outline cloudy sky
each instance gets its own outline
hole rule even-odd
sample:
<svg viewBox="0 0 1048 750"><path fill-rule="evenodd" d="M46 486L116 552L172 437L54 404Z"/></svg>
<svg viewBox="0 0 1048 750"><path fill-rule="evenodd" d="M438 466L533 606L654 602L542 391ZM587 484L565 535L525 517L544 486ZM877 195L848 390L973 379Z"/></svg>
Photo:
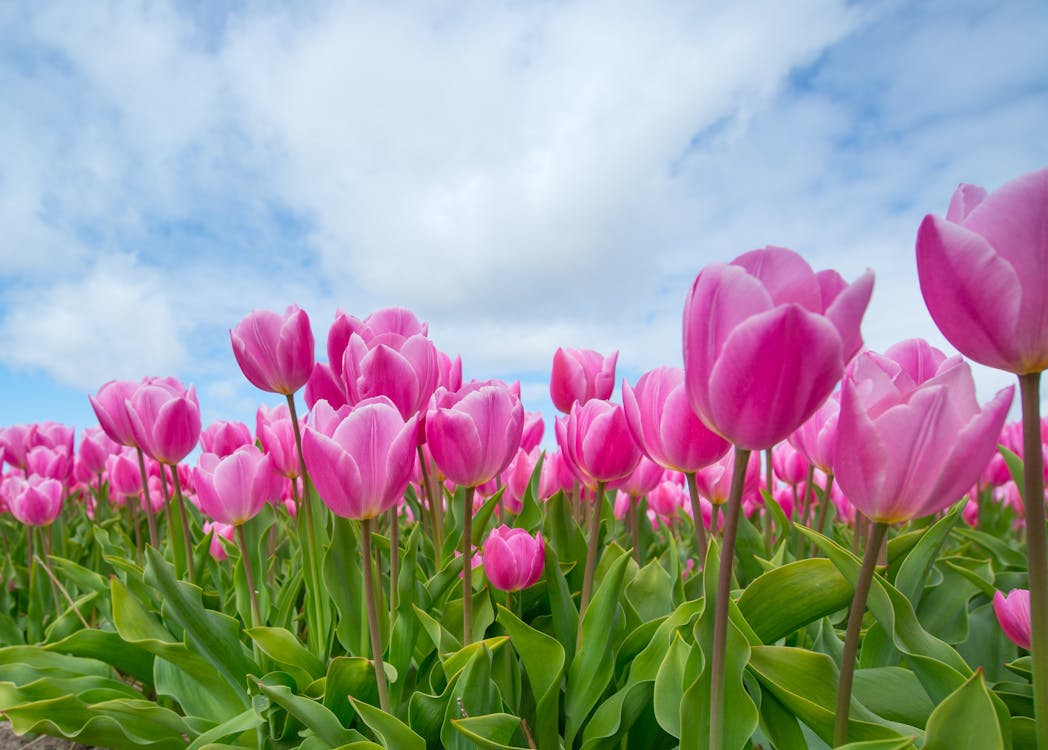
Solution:
<svg viewBox="0 0 1048 750"><path fill-rule="evenodd" d="M249 310L299 304L311 315L320 351L336 307L361 317L382 306L401 305L417 311L440 349L463 357L466 377L521 379L526 408L550 410L547 383L553 350L560 345L620 352L619 378L680 361L680 317L687 288L702 265L769 244L792 247L818 268L837 267L850 281L871 266L878 279L863 331L874 349L917 334L948 348L926 313L917 284L913 244L923 214L942 213L960 181L991 187L1048 164L1048 6L1038 0L893 2L742 0L687 2L302 2L289 9L275 2L71 2L0 3L0 425L48 419L89 426L94 420L85 396L108 379L173 374L198 385L205 419L236 418L252 424L256 405L276 399L254 390L236 368L226 332ZM983 400L1010 377L976 367Z"/></svg>

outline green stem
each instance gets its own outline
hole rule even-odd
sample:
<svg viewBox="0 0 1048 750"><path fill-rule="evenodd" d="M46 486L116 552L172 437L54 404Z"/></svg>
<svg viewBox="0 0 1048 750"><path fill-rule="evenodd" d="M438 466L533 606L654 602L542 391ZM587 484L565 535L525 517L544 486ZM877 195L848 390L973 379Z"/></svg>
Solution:
<svg viewBox="0 0 1048 750"><path fill-rule="evenodd" d="M888 524L883 522L873 522L871 531L856 584L847 626L846 637L843 651L837 699L834 734L834 747L847 743L850 701L862 622L879 552L888 530Z"/></svg>
<svg viewBox="0 0 1048 750"><path fill-rule="evenodd" d="M827 476L823 499L816 524L815 530L822 534L824 533L824 528L829 506L831 502L831 495L834 479L834 475L830 472ZM817 551L814 542L809 550L809 557L814 557Z"/></svg>
<svg viewBox="0 0 1048 750"><path fill-rule="evenodd" d="M639 499L631 497L627 512L627 525L629 528L633 543L634 560L640 565L642 565L640 548L639 517L637 506Z"/></svg>
<svg viewBox="0 0 1048 750"><path fill-rule="evenodd" d="M442 566L442 555L444 524L443 515L443 500L442 491L439 486L434 488L431 478L428 462L420 444L417 448L417 452L422 474L422 486L428 502L429 509L432 526L432 538L434 550L434 558L436 570L440 570Z"/></svg>
<svg viewBox="0 0 1048 750"><path fill-rule="evenodd" d="M599 534L605 485L603 481L597 483L592 511L587 553L579 612L580 622L591 598L599 542Z"/></svg>
<svg viewBox="0 0 1048 750"><path fill-rule="evenodd" d="M148 479L143 452L140 447L135 446L138 458L142 486L143 508L147 516L147 522L149 531L150 545L159 550L158 539L158 534L156 520L153 512L148 485Z"/></svg>
<svg viewBox="0 0 1048 750"><path fill-rule="evenodd" d="M183 543L186 560L188 579L190 583L194 583L195 577L194 560L187 512L185 506L184 497L176 465L170 465L175 493L175 498L182 530ZM160 471L163 475L163 465Z"/></svg>
<svg viewBox="0 0 1048 750"><path fill-rule="evenodd" d="M1046 543L1046 530L1044 484L1039 395L1040 372L1019 375L1023 428L1024 472L1024 498L1026 522L1031 624L1031 654L1033 669L1033 691L1036 740L1038 748L1048 748L1048 555Z"/></svg>
<svg viewBox="0 0 1048 750"><path fill-rule="evenodd" d="M389 510L390 530L390 630L392 631L395 615L399 601L399 589L398 585L400 552L399 543L399 503Z"/></svg>
<svg viewBox="0 0 1048 750"><path fill-rule="evenodd" d="M259 627L262 623L255 582L248 541L242 524L238 524L236 527L237 538L240 546L241 556L245 573L246 580L249 591L252 621L252 627Z"/></svg>
<svg viewBox="0 0 1048 750"><path fill-rule="evenodd" d="M362 564L364 579L365 595L372 655L375 671L381 709L385 712L390 712L390 704L384 668L382 648L374 586L371 547L371 518L361 520L362 528Z"/></svg>
<svg viewBox="0 0 1048 750"><path fill-rule="evenodd" d="M729 498L720 559L715 607L714 636L711 663L710 730L710 750L723 750L725 669L728 616L736 536L747 465L752 451L736 447L731 490Z"/></svg>
<svg viewBox="0 0 1048 750"><path fill-rule="evenodd" d="M326 635L321 632L323 619L321 601L322 592L317 564L318 553L313 520L312 494L302 450L302 438L293 394L287 394L286 398L293 427L300 468L300 476L302 480L302 497L297 513L297 524L300 543L303 539L303 527L305 527L305 544L302 544L306 589L306 605L307 635L309 643L314 654L320 656L324 655Z"/></svg>
<svg viewBox="0 0 1048 750"><path fill-rule="evenodd" d="M470 487L465 490L463 517L463 534L461 542L461 552L463 567L463 645L468 647L473 641L472 582L472 526L474 487Z"/></svg>
<svg viewBox="0 0 1048 750"><path fill-rule="evenodd" d="M708 540L701 510L701 505L697 485L696 472L686 472L686 475L692 510L692 515L694 519L699 568L704 568L708 546ZM715 528L711 526L711 531Z"/></svg>

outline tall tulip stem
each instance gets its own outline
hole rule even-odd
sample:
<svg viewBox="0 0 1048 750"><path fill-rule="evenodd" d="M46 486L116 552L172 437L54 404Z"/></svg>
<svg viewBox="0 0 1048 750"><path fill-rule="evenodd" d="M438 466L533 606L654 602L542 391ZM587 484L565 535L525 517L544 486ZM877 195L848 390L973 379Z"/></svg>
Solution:
<svg viewBox="0 0 1048 750"><path fill-rule="evenodd" d="M704 568L708 545L708 540L702 514L696 476L696 472L686 472L687 483L691 502L692 514L694 520L699 567Z"/></svg>
<svg viewBox="0 0 1048 750"><path fill-rule="evenodd" d="M1023 428L1024 474L1024 499L1026 520L1031 626L1031 654L1033 665L1033 680L1035 729L1038 748L1048 748L1048 553L1046 549L1046 526L1044 492L1044 473L1039 402L1040 398L1040 372L1019 375Z"/></svg>
<svg viewBox="0 0 1048 750"><path fill-rule="evenodd" d="M195 579L195 568L190 530L183 492L176 465L170 465L171 470L178 513L181 526L189 582L193 583ZM161 465L161 474L164 470Z"/></svg>
<svg viewBox="0 0 1048 750"><path fill-rule="evenodd" d="M380 632L373 576L371 545L371 518L361 520L362 550L362 563L367 613L373 662L375 670L381 709L388 713L390 709L389 697L384 668L381 636Z"/></svg>
<svg viewBox="0 0 1048 750"><path fill-rule="evenodd" d="M730 594L737 528L746 473L751 451L736 447L731 488L721 550L715 607L714 636L711 661L710 732L710 750L723 750L725 669L727 632Z"/></svg>
<svg viewBox="0 0 1048 750"><path fill-rule="evenodd" d="M580 621L586 610L592 594L593 581L597 558L597 553L599 546L599 535L605 486L605 482L598 482L595 494L592 513L586 560L579 612Z"/></svg>
<svg viewBox="0 0 1048 750"><path fill-rule="evenodd" d="M888 529L888 524L883 522L873 522L855 588L847 626L846 637L843 650L837 700L834 733L834 746L845 744L847 739L850 702L861 626L877 560Z"/></svg>
<svg viewBox="0 0 1048 750"><path fill-rule="evenodd" d="M148 477L146 469L144 455L142 449L136 446L136 450L139 464L142 487L143 509L147 516L150 543L155 549L159 549L157 524L153 511L148 484Z"/></svg>
<svg viewBox="0 0 1048 750"><path fill-rule="evenodd" d="M262 623L256 588L255 581L249 547L242 523L236 526L236 532L241 554L250 601L252 621L252 627L259 627Z"/></svg>
<svg viewBox="0 0 1048 750"><path fill-rule="evenodd" d="M472 527L473 503L475 488L469 486L465 491L463 515L463 534L461 542L461 552L463 568L463 646L471 645L473 638L472 583Z"/></svg>
<svg viewBox="0 0 1048 750"><path fill-rule="evenodd" d="M321 600L322 592L318 568L318 553L313 520L312 494L302 448L302 437L293 394L286 394L299 460L302 483L302 494L297 516L297 523L300 543L303 542L305 577L307 592L305 607L309 641L315 655L324 654L326 634L321 633L322 615ZM305 526L304 540L301 532Z"/></svg>

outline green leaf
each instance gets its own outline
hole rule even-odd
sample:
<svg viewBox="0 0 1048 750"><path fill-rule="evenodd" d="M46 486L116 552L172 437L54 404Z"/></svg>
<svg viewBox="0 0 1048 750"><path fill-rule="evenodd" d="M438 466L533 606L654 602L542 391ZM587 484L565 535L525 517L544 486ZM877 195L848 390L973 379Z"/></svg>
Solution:
<svg viewBox="0 0 1048 750"><path fill-rule="evenodd" d="M808 750L808 744L797 719L770 691L761 691L760 708L761 727L772 741L776 750Z"/></svg>
<svg viewBox="0 0 1048 750"><path fill-rule="evenodd" d="M629 555L621 555L604 578L592 599L581 621L578 651L569 669L565 699L566 726L564 740L566 746L570 747L583 723L605 689L613 673L615 651L619 640L621 627L619 611L619 602L625 582L624 578L627 566L631 559Z"/></svg>
<svg viewBox="0 0 1048 750"><path fill-rule="evenodd" d="M234 735L253 730L264 723L264 719L252 708L237 715L201 734L188 746L186 750L199 750L210 743L214 743Z"/></svg>
<svg viewBox="0 0 1048 750"><path fill-rule="evenodd" d="M60 641L46 645L44 650L95 659L108 663L120 672L134 678L148 687L152 687L154 656L146 650L127 642L114 631L80 630Z"/></svg>
<svg viewBox="0 0 1048 750"><path fill-rule="evenodd" d="M919 605L928 573L939 554L941 547L960 516L960 510L954 510L925 530L916 546L906 557L901 566L895 580L895 586L912 604L915 608Z"/></svg>
<svg viewBox="0 0 1048 750"><path fill-rule="evenodd" d="M633 726L652 701L653 687L651 680L638 683L631 683L622 688L598 706L584 730L582 750L610 750L621 745L622 738Z"/></svg>
<svg viewBox="0 0 1048 750"><path fill-rule="evenodd" d="M625 591L627 600L631 603L642 621L649 621L669 614L674 608L672 594L673 580L658 560L652 560L643 567L626 587Z"/></svg>
<svg viewBox="0 0 1048 750"><path fill-rule="evenodd" d="M395 717L367 703L357 700L350 695L350 700L361 719L376 735L383 746L389 750L426 750L426 744L424 740L409 727Z"/></svg>
<svg viewBox="0 0 1048 750"><path fill-rule="evenodd" d="M283 628L269 627L255 627L245 631L263 652L292 675L300 689L323 676L325 671L323 662L307 650L295 635Z"/></svg>
<svg viewBox="0 0 1048 750"><path fill-rule="evenodd" d="M263 679L251 678L252 683L268 698L283 708L292 716L316 734L319 738L332 747L350 742L356 739L341 724L336 716L319 702L294 694L287 685L267 683L268 676Z"/></svg>
<svg viewBox="0 0 1048 750"><path fill-rule="evenodd" d="M933 711L927 722L927 732L924 750L950 750L961 747L971 747L983 750L1004 750L1006 744L994 705L980 670L976 670L972 676Z"/></svg>
<svg viewBox="0 0 1048 750"><path fill-rule="evenodd" d="M505 629L516 652L521 660L535 698L535 723L533 730L536 741L540 747L556 747L559 740L559 707L560 685L565 665L565 656L563 647L555 638L540 632L525 623L504 607L498 606L498 621Z"/></svg>
<svg viewBox="0 0 1048 750"><path fill-rule="evenodd" d="M329 665L324 689L323 705L334 713L343 725L349 727L356 714L349 700L349 695L375 706L379 703L374 665L371 660L360 657L335 657Z"/></svg>
<svg viewBox="0 0 1048 750"><path fill-rule="evenodd" d="M340 644L350 655L361 655L370 652L367 637L366 622L362 617L364 609L362 568L360 562L360 546L350 520L334 517L331 543L323 557L323 580L327 593L333 603L338 615L335 632Z"/></svg>
<svg viewBox="0 0 1048 750"><path fill-rule="evenodd" d="M509 714L501 713L484 715L451 720L452 725L467 738L483 748L489 748L493 750L512 750L523 746L507 744L520 732L521 718Z"/></svg>
<svg viewBox="0 0 1048 750"><path fill-rule="evenodd" d="M503 708L497 688L491 678L491 652L485 645L478 650L474 650L469 661L461 671L446 707L444 722L440 732L440 739L443 746L452 750L466 750L470 748L470 742L460 733L456 731L451 722L457 719L500 712Z"/></svg>
<svg viewBox="0 0 1048 750"><path fill-rule="evenodd" d="M1023 459L1011 450L998 443L998 449L1004 459L1013 480L1020 492L1021 497L1025 504L1025 484L1024 480L1025 472L1024 463Z"/></svg>
<svg viewBox="0 0 1048 750"><path fill-rule="evenodd" d="M916 746L913 739L908 737L902 737L904 738L866 741L850 743L841 746L836 750L915 750Z"/></svg>
<svg viewBox="0 0 1048 750"><path fill-rule="evenodd" d="M876 714L886 719L920 728L925 726L934 706L915 675L909 670L897 667L880 667L857 670L854 674L853 694L860 703Z"/></svg>
<svg viewBox="0 0 1048 750"><path fill-rule="evenodd" d="M564 649L565 665L570 665L574 658L578 628L579 616L564 574L561 569L558 555L551 544L546 544L545 549L544 576L546 581L553 626L553 633Z"/></svg>
<svg viewBox="0 0 1048 750"><path fill-rule="evenodd" d="M831 561L824 558L812 558L793 562L763 574L748 586L738 601L738 608L764 644L771 644L809 623L847 607L853 595L853 586L844 578Z"/></svg>
<svg viewBox="0 0 1048 750"><path fill-rule="evenodd" d="M681 734L681 701L685 688L685 677L686 667L693 648L686 643L678 632L674 636L669 648L654 680L654 713L659 725L668 733L679 740Z"/></svg>

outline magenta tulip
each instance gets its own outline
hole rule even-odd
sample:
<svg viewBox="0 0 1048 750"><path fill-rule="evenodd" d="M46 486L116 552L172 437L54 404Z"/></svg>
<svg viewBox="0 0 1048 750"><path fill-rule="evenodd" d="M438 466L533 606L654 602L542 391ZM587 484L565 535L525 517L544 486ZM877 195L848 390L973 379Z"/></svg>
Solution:
<svg viewBox="0 0 1048 750"><path fill-rule="evenodd" d="M109 456L106 460L106 472L111 492L114 496L114 502L119 505L123 504L128 497L138 497L142 490L141 475L137 461L133 451L125 450Z"/></svg>
<svg viewBox="0 0 1048 750"><path fill-rule="evenodd" d="M229 557L225 547L221 541L224 539L232 544L235 540L236 527L232 525L220 523L215 521L204 521L202 528L204 535L212 534L209 549L211 556L218 562L224 561Z"/></svg>
<svg viewBox="0 0 1048 750"><path fill-rule="evenodd" d="M540 457L540 452L537 447L527 451L521 446L502 474L505 489L502 498L502 503L510 512L519 513L522 509L522 501L530 483L531 479Z"/></svg>
<svg viewBox="0 0 1048 750"><path fill-rule="evenodd" d="M132 381L109 381L100 387L96 396L89 396L89 400L99 421L100 426L110 438L118 444L133 447L137 446L130 417L127 411L126 403L141 385Z"/></svg>
<svg viewBox="0 0 1048 750"><path fill-rule="evenodd" d="M12 515L24 524L32 526L46 526L52 523L61 513L64 490L62 483L56 479L33 476L28 479L14 478L14 485L7 487L9 509Z"/></svg>
<svg viewBox="0 0 1048 750"><path fill-rule="evenodd" d="M736 452L733 447L725 456L713 464L696 472L696 481L699 493L713 505L721 505L728 501L730 494L732 475ZM751 455L747 463L742 495L743 499L758 493L760 484L760 462Z"/></svg>
<svg viewBox="0 0 1048 750"><path fill-rule="evenodd" d="M624 491L634 497L640 497L646 494L664 481L666 472L663 467L643 455L640 460L631 472L625 477L609 484L610 488Z"/></svg>
<svg viewBox="0 0 1048 750"><path fill-rule="evenodd" d="M247 425L238 421L227 421L219 420L210 425L202 431L199 440L203 453L208 453L216 455L221 458L230 455L239 448L246 445L253 445L253 439Z"/></svg>
<svg viewBox="0 0 1048 750"><path fill-rule="evenodd" d="M322 500L338 516L356 520L371 519L390 509L401 499L413 472L417 432L417 417L413 416L405 421L392 401L385 397L377 397L335 411L324 401L318 402L303 437L303 452L308 471Z"/></svg>
<svg viewBox="0 0 1048 750"><path fill-rule="evenodd" d="M75 443L75 428L56 422L49 421L30 424L25 443L27 448L42 446L50 448L65 448L69 455L73 455Z"/></svg>
<svg viewBox="0 0 1048 750"><path fill-rule="evenodd" d="M90 474L97 474L104 471L106 460L120 448L101 428L86 428L82 436L78 451L79 459Z"/></svg>
<svg viewBox="0 0 1048 750"><path fill-rule="evenodd" d="M505 384L499 381L473 381L454 393L440 388L435 395L434 407L428 413L425 430L427 443L437 466L444 476L459 486L475 487L491 480L506 468L519 447L524 423L524 412L520 401Z"/></svg>
<svg viewBox="0 0 1048 750"><path fill-rule="evenodd" d="M628 426L624 408L619 404L600 399L591 399L582 404L574 403L564 425L561 449L580 474L580 478L587 487L594 488L600 483L614 482L627 476L638 464L642 454ZM558 443L562 437L558 433Z"/></svg>
<svg viewBox="0 0 1048 750"><path fill-rule="evenodd" d="M15 468L24 469L27 449L26 439L30 431L30 425L13 425L0 429L0 453L3 453L4 459L8 464Z"/></svg>
<svg viewBox="0 0 1048 750"><path fill-rule="evenodd" d="M781 480L787 484L795 487L806 479L810 464L806 456L799 451L789 442L784 442L775 446L773 450L773 467L775 475ZM837 434L834 430L834 440Z"/></svg>
<svg viewBox="0 0 1048 750"><path fill-rule="evenodd" d="M714 263L702 270L694 282L684 311L684 362L686 388L692 408L706 424L740 448L755 451L773 447L803 423L829 396L842 374L845 363L862 347L859 326L872 292L873 276L870 271L848 286L834 270L815 273L800 255L785 248L770 247L745 253L730 264Z"/></svg>
<svg viewBox="0 0 1048 750"><path fill-rule="evenodd" d="M825 473L832 473L834 464L837 441L837 425L840 407L839 392L835 391L800 427L789 435L788 442L809 463Z"/></svg>
<svg viewBox="0 0 1048 750"><path fill-rule="evenodd" d="M26 471L31 475L58 480L64 484L68 482L73 468L73 460L66 446L50 447L40 445L30 449L26 454Z"/></svg>
<svg viewBox="0 0 1048 750"><path fill-rule="evenodd" d="M981 188L962 184L954 195L945 218L928 214L923 221L917 235L917 265L922 294L934 321L946 337L961 353L982 364L1018 374L1038 372L1048 368L1048 299L1044 293L1048 283L1048 167L1013 180L989 195Z"/></svg>
<svg viewBox="0 0 1048 750"><path fill-rule="evenodd" d="M533 537L526 530L503 525L493 529L483 547L483 562L485 573L492 585L501 590L513 592L528 588L538 581L544 571L545 553L545 544L540 531Z"/></svg>
<svg viewBox="0 0 1048 750"><path fill-rule="evenodd" d="M545 427L542 413L537 411L535 412L526 412L524 422L521 441L521 447L526 451L530 451L540 446L543 436Z"/></svg>
<svg viewBox="0 0 1048 750"><path fill-rule="evenodd" d="M377 396L384 396L390 399L406 419L426 408L437 386L440 373L436 348L431 341L421 334L405 337L395 333L383 333L367 340L357 334L350 335L342 360L342 378L347 402L352 404Z"/></svg>
<svg viewBox="0 0 1048 750"><path fill-rule="evenodd" d="M344 354L348 346L350 337L355 334L367 342L380 335L390 333L406 338L416 335L428 336L428 325L419 321L412 311L402 308L394 307L377 310L362 321L340 309L336 313L335 320L329 330L326 345L329 363L335 377L340 380L343 378L342 366Z"/></svg>
<svg viewBox="0 0 1048 750"><path fill-rule="evenodd" d="M253 310L229 333L236 361L247 379L259 389L270 392L291 395L305 385L313 371L314 361L314 339L307 314L296 305L290 305L282 315L266 310Z"/></svg>
<svg viewBox="0 0 1048 750"><path fill-rule="evenodd" d="M226 457L206 453L201 455L197 467L194 471L194 483L201 508L205 514L219 523L239 526L254 517L267 502L278 500L281 496L283 488L280 475L276 471L271 458L262 453L253 445L244 445Z"/></svg>
<svg viewBox="0 0 1048 750"><path fill-rule="evenodd" d="M584 403L591 399L609 400L614 388L615 370L618 355L617 351L606 357L595 351L558 348L554 354L550 384L550 393L554 405L560 412L569 413L574 402Z"/></svg>
<svg viewBox="0 0 1048 750"><path fill-rule="evenodd" d="M933 372L929 367L914 373L904 368L904 364L886 355L863 352L846 378L842 390L835 475L849 501L874 522L895 523L937 512L957 501L974 483L990 459L1012 399L1012 388L1002 389L984 409L978 408L970 368L958 357L943 360ZM922 342L895 351L910 351L916 346L928 347Z"/></svg>
<svg viewBox="0 0 1048 750"><path fill-rule="evenodd" d="M282 475L289 478L297 478L300 473L300 464L297 451L294 426L288 406L282 404L274 408L259 407L256 417L256 435L264 451L271 456L276 470Z"/></svg>
<svg viewBox="0 0 1048 750"><path fill-rule="evenodd" d="M695 415L690 406L685 386L685 374L682 368L660 367L641 376L634 388L624 379L622 386L623 403L630 429L635 439L647 456L663 467L687 473L711 464L725 455L731 445L725 439L713 432Z"/></svg>
<svg viewBox="0 0 1048 750"><path fill-rule="evenodd" d="M1013 589L1009 594L1004 595L999 591L995 592L993 599L993 607L999 623L1006 636L1021 648L1028 650L1031 648L1031 625L1030 592L1025 589Z"/></svg>
<svg viewBox="0 0 1048 750"><path fill-rule="evenodd" d="M185 391L176 380L156 380L140 386L126 402L136 444L151 458L165 464L174 465L183 459L195 448L200 436L201 426L200 412L194 386Z"/></svg>

